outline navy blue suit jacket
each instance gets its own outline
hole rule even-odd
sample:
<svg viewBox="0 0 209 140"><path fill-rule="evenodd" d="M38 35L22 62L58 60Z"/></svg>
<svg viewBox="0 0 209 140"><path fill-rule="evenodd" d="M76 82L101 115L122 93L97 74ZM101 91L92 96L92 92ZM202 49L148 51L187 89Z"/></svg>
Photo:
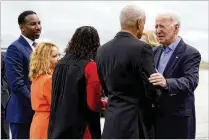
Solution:
<svg viewBox="0 0 209 140"><path fill-rule="evenodd" d="M159 110L158 114L163 115L174 115L187 116L191 116L195 115L194 96L194 91L196 88L198 84L199 80L199 67L201 59L201 56L199 52L194 48L188 45L181 39L181 40L176 48L173 53L164 71L163 75L167 81L168 85L168 89L164 89L163 92L159 105ZM158 67L159 62L161 54L164 48L160 47L160 46L153 49L154 51L154 59L156 67Z"/></svg>
<svg viewBox="0 0 209 140"><path fill-rule="evenodd" d="M32 51L31 47L25 39L21 36L20 36L18 40L15 41L8 47L5 58L6 74L6 75L11 93L9 101L7 105L6 112L6 120L7 122L20 123L31 123L34 112L32 110L31 104L30 89L31 83L28 76L29 74L29 65L30 55Z"/></svg>

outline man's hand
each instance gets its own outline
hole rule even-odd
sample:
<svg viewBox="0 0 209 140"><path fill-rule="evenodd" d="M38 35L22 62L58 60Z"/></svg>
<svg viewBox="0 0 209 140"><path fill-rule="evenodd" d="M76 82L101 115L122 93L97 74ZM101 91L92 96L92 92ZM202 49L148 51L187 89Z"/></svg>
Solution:
<svg viewBox="0 0 209 140"><path fill-rule="evenodd" d="M164 77L161 73L157 72L157 73L152 74L149 79L150 83L151 83L155 86L157 86L157 85L162 87L165 88L168 86L167 83L166 79Z"/></svg>

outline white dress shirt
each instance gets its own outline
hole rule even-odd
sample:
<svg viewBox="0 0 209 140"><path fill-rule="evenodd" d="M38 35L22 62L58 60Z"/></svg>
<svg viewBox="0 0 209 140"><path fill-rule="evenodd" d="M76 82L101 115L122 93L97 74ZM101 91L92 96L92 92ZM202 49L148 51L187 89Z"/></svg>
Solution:
<svg viewBox="0 0 209 140"><path fill-rule="evenodd" d="M32 40L28 38L23 35L22 35L24 38L28 43L31 47L33 51L35 49L33 45L31 45L35 42L33 41Z"/></svg>

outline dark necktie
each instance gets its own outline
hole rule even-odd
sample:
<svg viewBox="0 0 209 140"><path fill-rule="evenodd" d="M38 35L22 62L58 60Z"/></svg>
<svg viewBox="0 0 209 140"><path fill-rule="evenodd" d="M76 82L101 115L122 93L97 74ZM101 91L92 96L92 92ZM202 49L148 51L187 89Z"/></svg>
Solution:
<svg viewBox="0 0 209 140"><path fill-rule="evenodd" d="M35 46L39 43L33 42L32 46L35 47L37 47Z"/></svg>

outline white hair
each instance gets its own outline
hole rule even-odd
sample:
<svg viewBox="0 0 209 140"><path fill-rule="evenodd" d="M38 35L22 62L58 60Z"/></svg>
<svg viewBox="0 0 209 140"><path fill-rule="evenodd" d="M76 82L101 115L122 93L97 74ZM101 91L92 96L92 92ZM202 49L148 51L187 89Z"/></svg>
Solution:
<svg viewBox="0 0 209 140"><path fill-rule="evenodd" d="M142 19L146 18L145 17L145 12L140 8L134 5L129 5L125 7L124 7L121 12L120 15L120 24L123 25L130 26L134 26L137 20Z"/></svg>
<svg viewBox="0 0 209 140"><path fill-rule="evenodd" d="M156 17L160 17L171 18L172 22L173 25L178 24L180 28L180 23L181 25L180 20L180 18L177 14L173 13L163 13L165 14L160 14Z"/></svg>

